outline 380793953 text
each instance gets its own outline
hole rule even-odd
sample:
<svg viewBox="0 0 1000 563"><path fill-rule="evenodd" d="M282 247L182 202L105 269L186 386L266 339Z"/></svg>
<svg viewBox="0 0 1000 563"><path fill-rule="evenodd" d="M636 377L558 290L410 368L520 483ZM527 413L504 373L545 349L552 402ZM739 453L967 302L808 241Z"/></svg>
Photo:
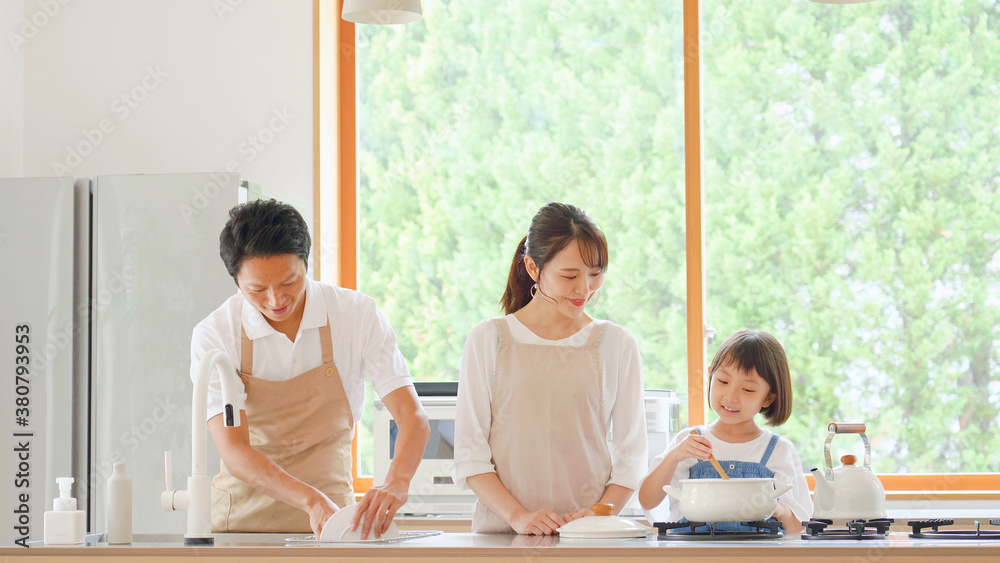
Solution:
<svg viewBox="0 0 1000 563"><path fill-rule="evenodd" d="M14 475L15 498L14 507L14 530L16 534L15 543L26 548L30 532L31 519L30 506L30 452L33 433L30 429L31 387L31 332L29 324L17 324L14 331L15 341L13 373L14 377L14 413L15 430L13 434L14 449L12 459L17 465Z"/></svg>

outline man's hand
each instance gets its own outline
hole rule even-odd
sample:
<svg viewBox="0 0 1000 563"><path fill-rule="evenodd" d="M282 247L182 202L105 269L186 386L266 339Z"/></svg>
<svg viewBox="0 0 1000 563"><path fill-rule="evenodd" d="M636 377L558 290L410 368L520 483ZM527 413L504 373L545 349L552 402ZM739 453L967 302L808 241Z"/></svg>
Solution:
<svg viewBox="0 0 1000 563"><path fill-rule="evenodd" d="M351 524L351 530L355 531L363 521L361 539L367 539L369 532L374 531L376 537L379 537L387 531L397 511L406 501L408 497L408 482L400 481L392 481L378 486L374 486L370 488L360 502Z"/></svg>
<svg viewBox="0 0 1000 563"><path fill-rule="evenodd" d="M316 538L319 539L323 527L329 518L341 508L324 495L320 494L316 499L316 501L311 503L307 506L306 511L310 519L310 525Z"/></svg>

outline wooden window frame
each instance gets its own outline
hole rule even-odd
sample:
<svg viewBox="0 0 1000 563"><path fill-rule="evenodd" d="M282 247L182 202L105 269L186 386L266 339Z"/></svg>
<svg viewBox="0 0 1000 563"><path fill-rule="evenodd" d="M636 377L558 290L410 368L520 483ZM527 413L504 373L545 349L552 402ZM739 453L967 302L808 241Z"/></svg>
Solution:
<svg viewBox="0 0 1000 563"><path fill-rule="evenodd" d="M325 209L336 209L337 248L334 271L339 286L354 289L358 288L358 232L355 29L353 24L340 18L343 0L314 0L314 219L315 248L314 271L321 272L321 260L326 258L320 247L323 220ZM701 101L700 0L683 0L685 188L687 309L688 405L688 425L704 424L706 417L705 375L707 370L705 334L704 199L703 130ZM890 500L941 500L1000 499L1000 475L993 473L969 474L880 474L880 478ZM362 493L373 485L373 477L358 475L357 436L356 432L352 449L355 492ZM811 475L806 475L810 488L814 486ZM335 150L336 158L322 159ZM331 135L330 120L336 124Z"/></svg>

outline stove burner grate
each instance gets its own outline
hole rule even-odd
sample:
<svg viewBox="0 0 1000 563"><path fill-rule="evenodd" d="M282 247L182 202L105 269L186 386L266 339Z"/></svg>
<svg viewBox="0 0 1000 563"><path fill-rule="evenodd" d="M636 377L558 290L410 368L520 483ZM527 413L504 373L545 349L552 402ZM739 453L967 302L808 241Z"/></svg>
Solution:
<svg viewBox="0 0 1000 563"><path fill-rule="evenodd" d="M907 525L911 527L912 531L909 535L910 538L921 539L949 539L972 540L1000 540L1000 530L980 530L980 521L974 521L975 530L940 530L940 528L954 525L954 519L931 519L929 520L918 520L908 521ZM1000 526L1000 517L989 521L991 525Z"/></svg>
<svg viewBox="0 0 1000 563"><path fill-rule="evenodd" d="M742 525L753 527L757 530L736 531L732 530L718 530L715 523L693 522L656 522L652 524L657 528L659 540L687 541L696 540L706 541L755 540L780 539L784 536L779 530L781 522L771 521L743 521ZM709 526L709 530L697 530L696 527Z"/></svg>
<svg viewBox="0 0 1000 563"><path fill-rule="evenodd" d="M845 528L827 528L833 524L833 520L815 519L806 523L806 531L802 534L802 538L808 540L831 540L878 540L885 539L885 536L894 520L888 519L854 520L847 522Z"/></svg>

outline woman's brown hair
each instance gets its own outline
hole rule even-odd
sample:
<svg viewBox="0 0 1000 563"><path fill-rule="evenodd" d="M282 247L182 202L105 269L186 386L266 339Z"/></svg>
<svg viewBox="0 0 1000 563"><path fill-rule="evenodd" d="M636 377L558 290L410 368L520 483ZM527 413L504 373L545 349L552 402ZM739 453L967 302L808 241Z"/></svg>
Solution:
<svg viewBox="0 0 1000 563"><path fill-rule="evenodd" d="M578 243L586 264L591 267L606 269L608 264L608 246L604 234L594 221L581 209L573 205L553 202L542 207L533 218L527 234L519 243L512 262L505 291L500 301L505 314L513 314L532 300L531 290L535 282L527 272L523 258L530 255L540 272L548 261L574 241Z"/></svg>
<svg viewBox="0 0 1000 563"><path fill-rule="evenodd" d="M716 352L709 369L709 378L720 367L732 365L742 371L749 372L755 369L759 376L767 382L775 399L766 407L762 408L760 412L764 415L770 426L779 426L789 419L792 409L792 392L789 368L785 352L775 337L764 331L744 329L729 336Z"/></svg>

